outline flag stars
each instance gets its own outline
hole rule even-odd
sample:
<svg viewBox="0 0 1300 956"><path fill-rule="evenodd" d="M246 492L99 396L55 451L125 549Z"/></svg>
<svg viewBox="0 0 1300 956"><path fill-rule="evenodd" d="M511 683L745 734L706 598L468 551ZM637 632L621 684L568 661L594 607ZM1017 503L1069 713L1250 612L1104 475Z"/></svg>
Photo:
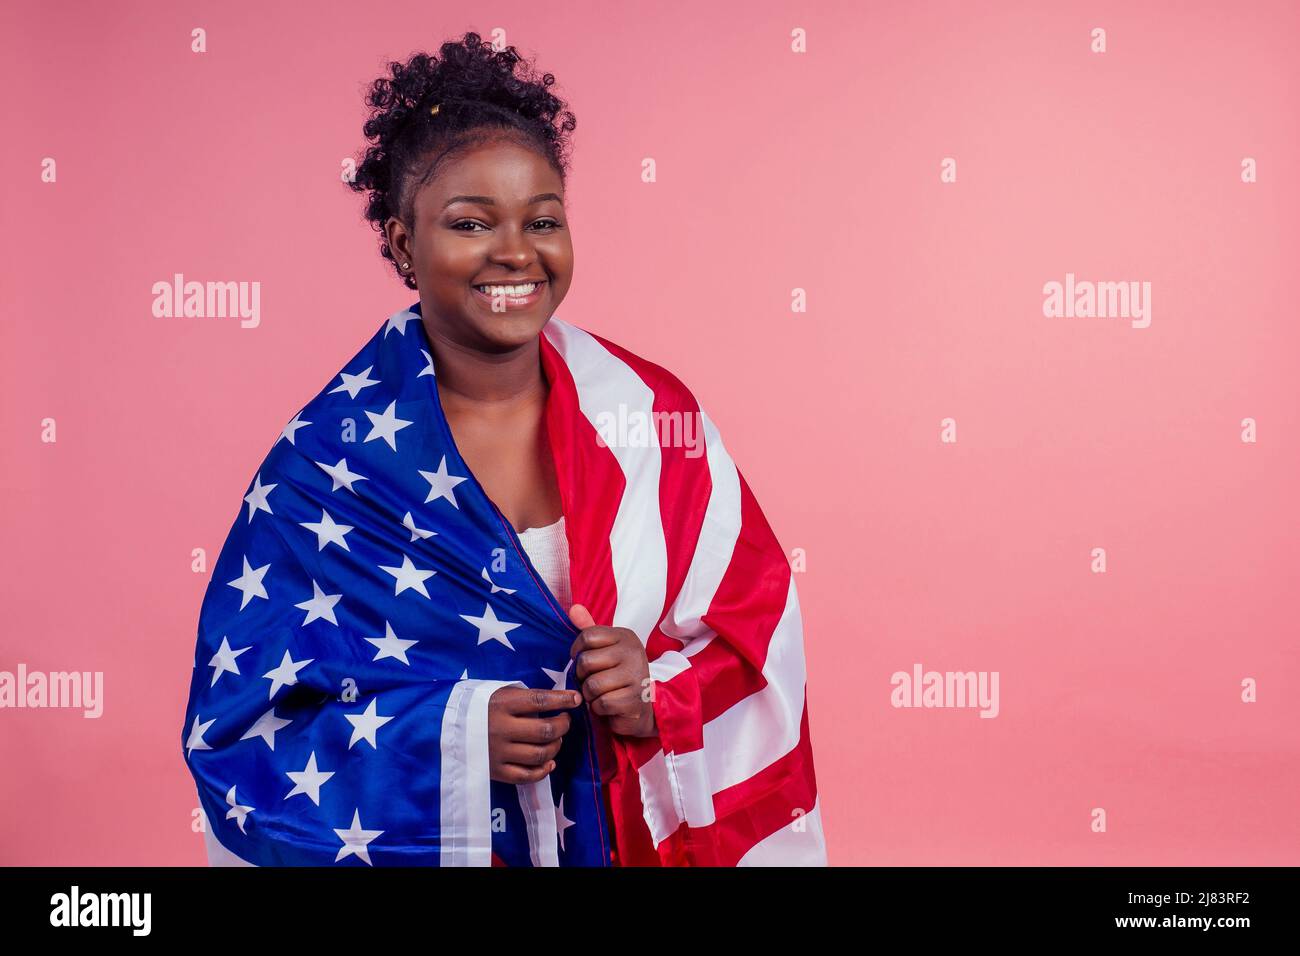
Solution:
<svg viewBox="0 0 1300 956"><path fill-rule="evenodd" d="M463 614L458 615L478 628L478 644L480 645L490 640L497 640L511 650L515 650L506 636L508 632L521 626L521 624L504 622L498 619L490 604L485 604L485 611L483 615L478 617Z"/></svg>
<svg viewBox="0 0 1300 956"><path fill-rule="evenodd" d="M436 378L436 374L432 357L428 351L422 348L421 352L425 358L427 363L426 367L418 373L417 377L432 376Z"/></svg>
<svg viewBox="0 0 1300 956"><path fill-rule="evenodd" d="M302 427L312 424L310 421L301 420L301 411L295 415L294 419L285 426L280 437L277 442L281 439L287 439L290 444L295 444L295 435L297 430Z"/></svg>
<svg viewBox="0 0 1300 956"><path fill-rule="evenodd" d="M253 597L268 599L268 594L263 583L263 578L270 567L269 563L257 569L252 569L246 555L243 559L243 572L241 576L227 584L241 590L242 594L240 609L242 611Z"/></svg>
<svg viewBox="0 0 1300 956"><path fill-rule="evenodd" d="M505 587L496 585L489 576L487 569L484 566L481 571L482 578L490 584L491 588L490 594L494 594L499 592L503 592L507 594L515 594L515 589Z"/></svg>
<svg viewBox="0 0 1300 956"><path fill-rule="evenodd" d="M261 485L260 472L255 478L254 487L243 499L249 504L248 521L251 522L255 511L262 510L269 514L274 514L267 501L270 491L277 487L277 484Z"/></svg>
<svg viewBox="0 0 1300 956"><path fill-rule="evenodd" d="M264 678L272 680L268 699L272 699L281 687L295 685L298 681L297 672L315 659L308 659L296 662L292 660L290 653L286 650L279 666L263 675Z"/></svg>
<svg viewBox="0 0 1300 956"><path fill-rule="evenodd" d="M414 423L397 418L395 414L396 400L393 400L381 415L365 409L365 414L370 418L372 425L371 431L363 441L367 442L379 438L384 439L392 450L396 452L396 432Z"/></svg>
<svg viewBox="0 0 1300 956"><path fill-rule="evenodd" d="M342 597L341 593L327 596L313 578L312 583L314 593L312 598L303 602L296 604L295 607L307 611L307 616L300 626L304 626L315 620L320 619L326 620L337 626L338 622L335 616L333 609Z"/></svg>
<svg viewBox="0 0 1300 956"><path fill-rule="evenodd" d="M419 470L419 474L430 483L430 489L424 503L431 502L440 498L449 501L453 507L459 508L454 493L454 488L469 478L451 475L447 471L447 460L444 454L437 471L433 472Z"/></svg>
<svg viewBox="0 0 1300 956"><path fill-rule="evenodd" d="M571 668L573 663L572 657L561 672L543 667L542 670L553 683L553 689L559 690L566 688L568 672Z"/></svg>
<svg viewBox="0 0 1300 956"><path fill-rule="evenodd" d="M243 806L239 804L236 798L236 786L232 786L226 796L226 802L231 808L226 815L226 820L235 819L242 833L246 833L244 824L246 817L256 808L249 806Z"/></svg>
<svg viewBox="0 0 1300 956"><path fill-rule="evenodd" d="M365 638L366 641L374 645L378 650L373 660L377 661L386 658L393 658L399 660L404 664L410 664L405 652L417 643L417 640L404 640L397 638L389 622L385 621L386 634L384 638Z"/></svg>
<svg viewBox="0 0 1300 956"><path fill-rule="evenodd" d="M404 336L407 323L418 317L408 309L394 313L387 321L384 332L385 339L389 332L395 329Z"/></svg>
<svg viewBox="0 0 1300 956"><path fill-rule="evenodd" d="M354 728L348 747L349 751L359 740L366 740L373 748L377 750L376 733L379 728L394 718L393 716L383 716L377 714L377 698L372 698L364 712L360 714L348 714L344 715Z"/></svg>
<svg viewBox="0 0 1300 956"><path fill-rule="evenodd" d="M200 723L200 716L197 712L186 744L187 758L195 749L202 750L208 750L213 749L203 740L203 735L215 722L215 718L206 722Z"/></svg>
<svg viewBox="0 0 1300 956"><path fill-rule="evenodd" d="M367 378L374 366L370 366L358 374L340 373L341 384L329 390L330 394L346 390L350 398L355 399L360 390L366 387L380 384L380 380Z"/></svg>
<svg viewBox="0 0 1300 956"><path fill-rule="evenodd" d="M322 517L320 522L299 522L300 526L304 527L316 534L318 538L318 552L331 543L336 544L346 551L351 551L344 537L347 533L354 530L354 526L340 525L322 507Z"/></svg>
<svg viewBox="0 0 1300 956"><path fill-rule="evenodd" d="M418 528L415 524L411 514L408 510L403 519L403 525L411 534L410 542L414 542L418 539L426 539L437 534L437 532Z"/></svg>
<svg viewBox="0 0 1300 956"><path fill-rule="evenodd" d="M230 648L227 637L223 636L221 646L211 659L208 665L214 668L210 686L214 686L221 675L228 672L236 675L240 674L236 661L237 657L249 650L251 646L235 649Z"/></svg>
<svg viewBox="0 0 1300 956"><path fill-rule="evenodd" d="M341 458L336 465L328 465L320 461L314 462L332 478L332 492L344 487L355 495L357 490L352 486L354 482L361 480L368 480L365 476L349 471L345 458Z"/></svg>
<svg viewBox="0 0 1300 956"><path fill-rule="evenodd" d="M389 566L380 566L380 569L395 577L395 597L409 589L415 590L426 598L430 596L423 582L435 575L437 571L417 569L408 555L402 555L403 561L401 567Z"/></svg>
<svg viewBox="0 0 1300 956"><path fill-rule="evenodd" d="M369 856L368 844L382 834L383 830L367 830L362 828L359 818L359 808L354 810L354 815L350 829L346 830L335 828L334 832L343 842L343 846L339 849L335 862L339 862L346 857L354 855L360 858L367 864L373 866Z"/></svg>
<svg viewBox="0 0 1300 956"><path fill-rule="evenodd" d="M292 719L284 719L276 717L273 706L259 718L247 732L241 736L240 741L257 737L261 737L270 749L274 751L274 734L291 723Z"/></svg>
<svg viewBox="0 0 1300 956"><path fill-rule="evenodd" d="M303 771L289 771L285 774L296 784L285 799L298 794L306 794L318 807L320 804L320 787L333 776L335 772L323 772L318 769L315 752L313 750Z"/></svg>
<svg viewBox="0 0 1300 956"><path fill-rule="evenodd" d="M565 832L568 827L575 825L575 821L569 820L564 813L564 794L561 794L559 802L555 809L557 832L560 844L561 851L565 850Z"/></svg>

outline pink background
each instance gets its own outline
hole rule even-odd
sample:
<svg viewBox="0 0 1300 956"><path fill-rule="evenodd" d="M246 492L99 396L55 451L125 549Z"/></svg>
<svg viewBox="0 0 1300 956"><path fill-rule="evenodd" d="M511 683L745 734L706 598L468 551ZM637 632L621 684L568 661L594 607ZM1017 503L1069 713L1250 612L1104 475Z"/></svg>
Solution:
<svg viewBox="0 0 1300 956"><path fill-rule="evenodd" d="M808 570L797 578L806 629L811 727L825 830L832 864L1300 864L1297 623L1300 338L1296 304L1300 14L1293 3L494 3L457 6L398 1L370 9L347 3L6 3L0 81L6 92L0 354L5 612L0 669L104 671L105 715L94 721L68 710L0 710L0 864L203 864L180 737L205 577L189 570L193 547L215 560L253 471L285 424L391 313L417 299L394 278L339 171L361 147L362 89L393 58L495 26L558 80L578 119L569 204L577 261L573 286L557 314L674 370L708 409L786 549L805 548ZM889 675L918 661L928 669L999 671L1001 713L891 708ZM262 321L152 318L152 284L178 272L190 279L262 282ZM1152 282L1153 320L1044 318L1042 285L1066 276ZM1089 52L1092 27L1107 28L1108 53ZM190 53L192 27L207 28L208 53ZM1109 573L1090 572L1091 548L1107 549ZM1258 444L1239 440L1242 418L1258 421ZM942 158L957 159L957 183L939 182ZM1091 808L1106 808L1108 832L1090 832ZM45 156L58 160L58 183L39 181ZM939 442L943 418L957 420L958 443ZM789 51L794 27L808 31L808 53ZM1258 183L1240 182L1245 156L1258 160ZM57 419L57 444L39 441L44 417ZM658 182L639 181L645 156L657 160ZM1258 680L1258 703L1240 701L1245 677ZM793 288L807 290L808 312L790 312Z"/></svg>

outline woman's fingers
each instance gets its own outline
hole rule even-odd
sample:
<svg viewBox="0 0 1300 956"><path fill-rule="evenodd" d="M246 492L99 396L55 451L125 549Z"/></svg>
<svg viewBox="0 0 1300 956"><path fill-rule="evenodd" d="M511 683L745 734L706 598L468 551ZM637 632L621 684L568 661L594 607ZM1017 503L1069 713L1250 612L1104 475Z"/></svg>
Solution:
<svg viewBox="0 0 1300 956"><path fill-rule="evenodd" d="M530 769L540 767L553 760L559 751L562 741L556 740L548 744L508 743L501 748L499 762L506 764L516 764Z"/></svg>
<svg viewBox="0 0 1300 956"><path fill-rule="evenodd" d="M510 742L543 744L558 740L567 733L571 725L571 716L565 712L552 717L544 718L510 717L505 719L501 726L501 736Z"/></svg>
<svg viewBox="0 0 1300 956"><path fill-rule="evenodd" d="M640 714L642 709L645 705L641 698L637 687L629 685L600 695L591 705L592 712L602 716L635 716Z"/></svg>
<svg viewBox="0 0 1300 956"><path fill-rule="evenodd" d="M495 692L490 700L490 705L498 706L507 713L517 715L533 714L542 712L563 710L575 707L581 702L576 692L568 690L548 690L529 688L504 687Z"/></svg>
<svg viewBox="0 0 1300 956"><path fill-rule="evenodd" d="M620 666L594 673L584 679L582 683L582 694L589 703L594 703L598 698L626 687L632 686L634 682L634 677L629 668Z"/></svg>
<svg viewBox="0 0 1300 956"><path fill-rule="evenodd" d="M575 676L580 682L591 674L618 666L623 660L623 655L617 647L606 647L582 651L576 658Z"/></svg>
<svg viewBox="0 0 1300 956"><path fill-rule="evenodd" d="M516 785L536 782L545 778L556 766L553 760L540 767L529 767L512 764L502 764L492 775L491 779L501 782Z"/></svg>

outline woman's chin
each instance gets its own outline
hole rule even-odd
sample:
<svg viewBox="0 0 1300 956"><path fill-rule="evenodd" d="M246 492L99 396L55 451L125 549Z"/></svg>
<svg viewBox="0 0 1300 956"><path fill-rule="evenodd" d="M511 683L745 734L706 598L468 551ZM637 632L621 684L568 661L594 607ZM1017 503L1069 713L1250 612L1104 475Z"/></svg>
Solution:
<svg viewBox="0 0 1300 956"><path fill-rule="evenodd" d="M550 318L550 314L540 308L513 312L489 313L478 320L476 324L480 331L485 337L503 345L520 345L536 337Z"/></svg>

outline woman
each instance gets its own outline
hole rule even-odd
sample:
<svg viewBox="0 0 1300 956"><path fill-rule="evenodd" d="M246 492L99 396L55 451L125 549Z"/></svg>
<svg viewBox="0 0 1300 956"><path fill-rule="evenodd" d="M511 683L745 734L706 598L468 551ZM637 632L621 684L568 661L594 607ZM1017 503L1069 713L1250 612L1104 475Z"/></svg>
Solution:
<svg viewBox="0 0 1300 956"><path fill-rule="evenodd" d="M554 316L572 281L573 252L564 203L567 141L575 118L510 48L498 52L470 32L432 57L418 53L372 85L365 134L371 140L351 187L368 193L367 217L381 234L381 252L420 301L390 317L336 377L290 421L254 477L205 595L183 743L205 810L210 861L229 864L644 865L822 864L825 858L807 723L801 620L786 558L711 423L685 386L665 370Z"/></svg>

